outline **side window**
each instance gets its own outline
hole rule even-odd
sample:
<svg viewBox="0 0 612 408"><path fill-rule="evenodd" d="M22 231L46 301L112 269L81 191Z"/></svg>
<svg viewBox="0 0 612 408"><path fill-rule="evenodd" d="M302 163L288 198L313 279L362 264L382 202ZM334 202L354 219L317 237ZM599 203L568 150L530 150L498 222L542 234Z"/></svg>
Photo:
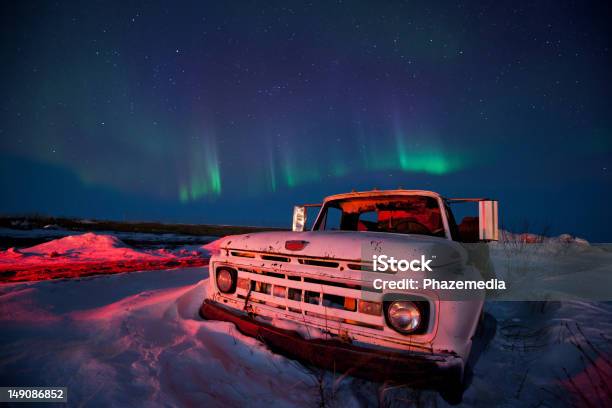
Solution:
<svg viewBox="0 0 612 408"><path fill-rule="evenodd" d="M340 230L342 217L342 212L339 208L329 207L327 211L325 223L325 230Z"/></svg>

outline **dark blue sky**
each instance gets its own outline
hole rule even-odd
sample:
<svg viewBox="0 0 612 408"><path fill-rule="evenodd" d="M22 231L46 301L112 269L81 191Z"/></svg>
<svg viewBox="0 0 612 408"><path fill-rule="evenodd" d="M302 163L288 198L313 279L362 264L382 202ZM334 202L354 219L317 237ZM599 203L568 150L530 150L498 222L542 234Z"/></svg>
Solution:
<svg viewBox="0 0 612 408"><path fill-rule="evenodd" d="M489 196L499 199L502 224L518 230L526 220L535 230L549 226L552 233L569 232L598 242L611 240L609 207L612 196L611 34L608 24L612 17L609 5L577 1L449 3L409 2L197 2L4 2L2 5L0 144L0 213L32 213L116 219L239 224L289 225L293 203L316 201L329 194L357 189L405 187L431 189L448 196Z"/></svg>

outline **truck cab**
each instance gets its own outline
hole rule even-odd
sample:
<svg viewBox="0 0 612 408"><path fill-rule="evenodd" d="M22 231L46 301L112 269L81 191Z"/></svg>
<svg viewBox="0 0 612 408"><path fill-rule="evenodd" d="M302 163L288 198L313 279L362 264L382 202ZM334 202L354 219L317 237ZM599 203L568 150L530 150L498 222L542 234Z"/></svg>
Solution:
<svg viewBox="0 0 612 408"><path fill-rule="evenodd" d="M312 229L316 231L329 230L370 231L437 236L461 242L493 241L498 239L497 216L497 202L481 198L459 199L447 199L434 192L421 190L394 190L354 192L327 197L322 204L314 204L294 207L293 231L304 231L307 207L321 207ZM456 222L449 205L464 202L479 202L480 217L466 217L459 226ZM490 214L487 225L487 210Z"/></svg>

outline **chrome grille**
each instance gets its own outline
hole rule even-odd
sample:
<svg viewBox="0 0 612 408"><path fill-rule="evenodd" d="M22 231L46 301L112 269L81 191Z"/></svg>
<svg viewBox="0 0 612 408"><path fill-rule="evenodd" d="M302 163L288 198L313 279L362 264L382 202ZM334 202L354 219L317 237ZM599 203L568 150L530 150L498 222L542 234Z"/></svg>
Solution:
<svg viewBox="0 0 612 408"><path fill-rule="evenodd" d="M383 317L358 312L358 305L368 294L361 291L361 287L352 288L348 284L318 279L314 280L303 276L267 271L259 271L249 268L238 268L238 283L236 292L239 298L295 313L299 313L324 319L334 321L378 329L382 330ZM378 300L374 298L368 301Z"/></svg>

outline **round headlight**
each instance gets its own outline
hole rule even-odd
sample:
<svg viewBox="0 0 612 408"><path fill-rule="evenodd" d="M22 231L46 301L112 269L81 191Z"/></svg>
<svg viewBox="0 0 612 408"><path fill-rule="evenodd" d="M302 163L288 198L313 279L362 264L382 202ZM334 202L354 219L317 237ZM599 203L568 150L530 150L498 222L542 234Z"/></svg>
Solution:
<svg viewBox="0 0 612 408"><path fill-rule="evenodd" d="M421 321L421 312L415 303L408 301L396 301L389 304L387 311L387 319L390 326L395 330L401 333L407 334L412 332L419 328Z"/></svg>
<svg viewBox="0 0 612 408"><path fill-rule="evenodd" d="M236 286L236 274L234 270L226 268L218 268L216 274L216 280L217 286L221 292L226 293L234 293Z"/></svg>

